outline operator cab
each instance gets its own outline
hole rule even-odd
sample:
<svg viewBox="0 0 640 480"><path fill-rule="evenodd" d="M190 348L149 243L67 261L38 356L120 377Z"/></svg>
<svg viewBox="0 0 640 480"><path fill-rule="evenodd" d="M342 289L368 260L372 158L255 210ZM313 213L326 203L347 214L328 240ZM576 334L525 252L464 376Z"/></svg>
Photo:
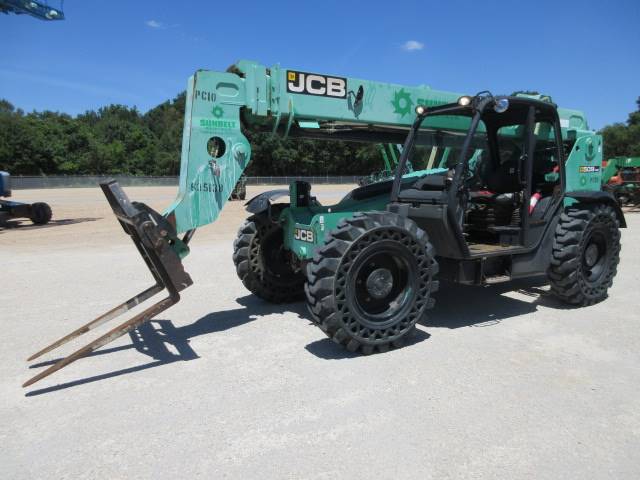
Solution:
<svg viewBox="0 0 640 480"><path fill-rule="evenodd" d="M440 169L406 187L399 177L395 178L391 209L401 210L428 231L439 255L452 258L470 258L521 252L535 247L562 199L563 189L563 151L559 119L555 104L526 97L495 97L487 94L474 97L461 97L458 103L431 108L418 107L416 120L405 143L400 163L410 161L416 169Z"/></svg>

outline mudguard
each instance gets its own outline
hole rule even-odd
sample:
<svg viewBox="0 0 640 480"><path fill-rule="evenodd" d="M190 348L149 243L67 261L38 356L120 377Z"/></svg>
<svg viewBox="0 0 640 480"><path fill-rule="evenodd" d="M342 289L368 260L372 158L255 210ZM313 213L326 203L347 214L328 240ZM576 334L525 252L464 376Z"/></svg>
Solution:
<svg viewBox="0 0 640 480"><path fill-rule="evenodd" d="M254 197L248 201L245 205L246 209L249 213L256 214L266 211L269 207L272 201L285 196L289 196L289 189L277 189L265 192L264 192Z"/></svg>
<svg viewBox="0 0 640 480"><path fill-rule="evenodd" d="M612 207L615 211L621 228L626 228L627 226L622 210L619 204L611 193L606 191L599 190L583 191L565 192L565 205L569 205L573 204L572 200L582 203L603 203Z"/></svg>

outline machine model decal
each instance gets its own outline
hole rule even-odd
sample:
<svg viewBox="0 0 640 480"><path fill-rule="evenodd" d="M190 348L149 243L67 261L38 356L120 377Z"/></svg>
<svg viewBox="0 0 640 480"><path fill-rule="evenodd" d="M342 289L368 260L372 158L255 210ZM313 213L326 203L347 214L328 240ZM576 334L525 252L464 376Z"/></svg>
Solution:
<svg viewBox="0 0 640 480"><path fill-rule="evenodd" d="M596 166L580 166L579 169L579 173L596 173L600 171L600 166Z"/></svg>
<svg viewBox="0 0 640 480"><path fill-rule="evenodd" d="M308 230L297 228L295 228L294 233L294 239L306 242L313 243L314 243L314 233L312 230Z"/></svg>
<svg viewBox="0 0 640 480"><path fill-rule="evenodd" d="M321 75L317 74L287 70L287 92L300 94L304 94L337 98L346 98L347 94L347 82L346 78Z"/></svg>
<svg viewBox="0 0 640 480"><path fill-rule="evenodd" d="M210 92L201 90L196 90L195 92L194 99L196 100L200 99L205 101L214 102L216 96L214 92Z"/></svg>

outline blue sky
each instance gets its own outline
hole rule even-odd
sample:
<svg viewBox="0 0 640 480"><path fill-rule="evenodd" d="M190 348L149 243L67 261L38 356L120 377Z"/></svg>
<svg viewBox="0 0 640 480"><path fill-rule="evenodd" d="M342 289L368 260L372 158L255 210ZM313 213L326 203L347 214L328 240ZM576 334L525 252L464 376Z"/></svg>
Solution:
<svg viewBox="0 0 640 480"><path fill-rule="evenodd" d="M509 93L515 90L534 89L550 94L560 106L585 110L593 129L626 119L640 93L640 0L581 1L567 0L525 2L471 0L356 2L323 0L314 2L242 1L229 2L195 1L65 0L65 22L45 22L26 16L0 15L0 97L27 111L49 109L75 114L110 103L133 105L144 111L184 90L188 76L198 68L223 70L240 58L311 71L412 85L425 84L437 89L474 93L487 88L495 93ZM48 0L50 5L59 6L59 0Z"/></svg>

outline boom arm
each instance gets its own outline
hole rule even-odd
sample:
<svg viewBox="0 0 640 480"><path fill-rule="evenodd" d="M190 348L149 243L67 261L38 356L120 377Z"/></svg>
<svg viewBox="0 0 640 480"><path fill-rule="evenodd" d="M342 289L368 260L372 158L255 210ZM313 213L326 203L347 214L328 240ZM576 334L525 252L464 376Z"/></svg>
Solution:
<svg viewBox="0 0 640 480"><path fill-rule="evenodd" d="M255 62L241 61L224 72L198 71L189 79L186 104L179 189L177 198L165 213L178 232L182 233L215 221L239 178L251 159L250 143L241 130L250 126L286 135L359 140L382 141L382 135L397 136L388 140L399 144L415 118L414 107L419 104L430 107L455 102L462 94L435 90L427 86L412 87L357 79L307 73L274 66L269 69ZM581 111L559 109L564 135L567 128L583 130L588 127ZM451 130L466 131L469 124L465 117L439 117L437 127Z"/></svg>
<svg viewBox="0 0 640 480"><path fill-rule="evenodd" d="M175 223L178 232L184 232L215 220L240 176L250 161L251 152L249 142L242 132L243 125L254 125L287 135L294 133L311 137L325 134L338 136L357 127L369 134L391 128L409 128L414 118L413 106L417 103L436 105L455 101L460 94L436 91L424 86L414 88L348 78L316 75L273 67L269 69L256 63L242 61L229 69L235 73L199 71L189 79L184 126L180 180L178 197L166 213Z"/></svg>

